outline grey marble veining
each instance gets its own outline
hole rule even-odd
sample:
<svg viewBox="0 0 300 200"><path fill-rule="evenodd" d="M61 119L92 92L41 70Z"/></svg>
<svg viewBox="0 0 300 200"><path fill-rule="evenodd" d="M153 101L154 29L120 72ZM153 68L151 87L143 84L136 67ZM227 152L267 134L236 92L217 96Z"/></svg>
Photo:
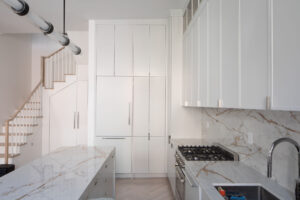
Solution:
<svg viewBox="0 0 300 200"><path fill-rule="evenodd" d="M33 199L44 200L70 200L79 199L88 187L105 162L115 151L113 147L94 147L79 146L75 147L69 147L60 149L28 164L5 176L0 178L0 200L28 199L33 200Z"/></svg>
<svg viewBox="0 0 300 200"><path fill-rule="evenodd" d="M215 162L207 161L209 162L199 161L185 161L186 165L185 166L186 171L190 174L197 183L206 197L211 200L224 200L218 193L214 186L220 184L237 184L256 185L260 185L277 196L280 200L294 200L294 193L285 188L277 183L275 179L269 179L264 175L259 172L256 168L251 167L242 161L238 162ZM224 145L234 151L242 151L238 147L225 144L223 140L213 139L172 139L172 142L176 145L211 145L216 142ZM249 144L249 148L253 149L253 152L255 152L255 146L251 148ZM246 157L243 154L242 157Z"/></svg>
<svg viewBox="0 0 300 200"><path fill-rule="evenodd" d="M289 137L300 143L300 112L274 111L241 110L235 109L213 109L204 108L200 109L202 126L201 137L208 140L217 140L222 141L223 144L240 154L241 160L243 163L254 168L262 174L266 176L267 170L267 154L272 142L281 137ZM295 180L298 176L298 161L296 149L291 145L287 143L282 143L276 149L273 158L273 175L278 183L293 192L295 188Z"/></svg>

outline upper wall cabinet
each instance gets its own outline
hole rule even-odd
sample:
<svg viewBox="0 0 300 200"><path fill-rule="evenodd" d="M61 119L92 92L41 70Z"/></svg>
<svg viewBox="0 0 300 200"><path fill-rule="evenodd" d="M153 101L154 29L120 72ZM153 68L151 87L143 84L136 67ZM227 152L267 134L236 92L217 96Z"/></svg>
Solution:
<svg viewBox="0 0 300 200"><path fill-rule="evenodd" d="M218 0L197 1L196 5L198 9L194 9L195 2L191 0L188 4L184 16L184 36L183 43L184 49L183 76L183 101L185 106L237 108L248 109L300 110L300 95L297 88L300 83L298 76L300 72L300 29L298 25L300 21L300 2L296 0L281 1L277 0L230 0L226 1Z"/></svg>
<svg viewBox="0 0 300 200"><path fill-rule="evenodd" d="M167 56L166 49L166 26L164 25L151 25L150 28L150 76L165 76L166 70L166 60Z"/></svg>
<svg viewBox="0 0 300 200"><path fill-rule="evenodd" d="M132 31L133 29L131 25L115 25L115 75L120 76L132 76L133 68L133 55L132 57L133 51L133 36Z"/></svg>
<svg viewBox="0 0 300 200"><path fill-rule="evenodd" d="M107 25L98 25L96 28L96 57L97 71L97 75L108 75L110 76L114 75L114 25L108 24L110 25L105 24Z"/></svg>
<svg viewBox="0 0 300 200"><path fill-rule="evenodd" d="M167 54L166 23L162 20L149 20L149 23L141 23L141 21L133 21L129 23L121 23L118 21L110 21L112 22L105 21L102 23L96 24L95 32L96 50L96 55L97 75L100 76L166 76Z"/></svg>
<svg viewBox="0 0 300 200"><path fill-rule="evenodd" d="M300 96L299 87L300 83L299 79L300 71L300 23L300 1L296 0L287 0L283 1L279 0L273 0L273 24L273 63L272 78L273 82L272 93L273 94L272 101L272 109L285 110L300 110Z"/></svg>
<svg viewBox="0 0 300 200"><path fill-rule="evenodd" d="M269 18L268 9L268 0L245 0L241 2L241 58L241 108L252 109L266 109L269 92L269 71L270 67L269 62L269 33L268 16ZM253 12L255 9L255 15Z"/></svg>

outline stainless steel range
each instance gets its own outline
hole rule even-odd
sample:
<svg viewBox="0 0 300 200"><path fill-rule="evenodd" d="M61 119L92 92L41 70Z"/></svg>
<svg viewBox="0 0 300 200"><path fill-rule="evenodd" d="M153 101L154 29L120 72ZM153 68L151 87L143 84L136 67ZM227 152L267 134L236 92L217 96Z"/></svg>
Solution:
<svg viewBox="0 0 300 200"><path fill-rule="evenodd" d="M185 161L238 161L240 156L236 153L219 144L215 144L211 146L178 146L178 150L175 155L176 162L175 166L176 168L176 189L179 200L185 200L185 181L186 183ZM191 184L191 181L189 181L189 184Z"/></svg>

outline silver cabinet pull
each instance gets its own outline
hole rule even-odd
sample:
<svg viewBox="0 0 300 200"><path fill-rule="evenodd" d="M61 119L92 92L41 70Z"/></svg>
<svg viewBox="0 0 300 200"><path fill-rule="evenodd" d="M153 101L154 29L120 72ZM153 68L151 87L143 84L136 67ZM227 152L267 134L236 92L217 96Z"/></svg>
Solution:
<svg viewBox="0 0 300 200"><path fill-rule="evenodd" d="M271 110L271 100L270 96L267 96L266 99L266 110Z"/></svg>
<svg viewBox="0 0 300 200"><path fill-rule="evenodd" d="M129 107L128 112L129 110L128 115L128 125L131 125L131 103L128 103L128 109Z"/></svg>
<svg viewBox="0 0 300 200"><path fill-rule="evenodd" d="M79 120L80 120L79 116L79 112L77 112L77 129L79 129L79 124L80 124Z"/></svg>
<svg viewBox="0 0 300 200"><path fill-rule="evenodd" d="M74 114L73 119L74 117L73 125L73 129L76 129L76 112L74 112Z"/></svg>
<svg viewBox="0 0 300 200"><path fill-rule="evenodd" d="M109 139L114 139L119 140L124 139L126 138L120 137L104 137L101 139L111 140Z"/></svg>
<svg viewBox="0 0 300 200"><path fill-rule="evenodd" d="M148 140L150 140L150 132L148 132Z"/></svg>

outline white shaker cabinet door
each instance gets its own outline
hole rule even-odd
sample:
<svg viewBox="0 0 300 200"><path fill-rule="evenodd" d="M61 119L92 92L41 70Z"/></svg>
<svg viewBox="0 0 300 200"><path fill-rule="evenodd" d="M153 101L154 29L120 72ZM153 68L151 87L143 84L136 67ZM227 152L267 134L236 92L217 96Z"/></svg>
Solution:
<svg viewBox="0 0 300 200"><path fill-rule="evenodd" d="M78 133L77 144L80 145L87 145L87 130L88 118L87 114L88 106L88 82L86 81L77 81L77 109L76 107L77 113L77 135Z"/></svg>
<svg viewBox="0 0 300 200"><path fill-rule="evenodd" d="M50 97L49 120L49 128L50 128L49 132L50 142L49 140L50 147L50 151L53 151L61 147L66 146L73 146L77 145L76 122L76 95L77 85L75 81L74 83L64 88L56 93Z"/></svg>
<svg viewBox="0 0 300 200"><path fill-rule="evenodd" d="M132 167L133 173L148 173L149 167L149 161L148 156L149 150L148 148L149 144L148 137L132 137Z"/></svg>
<svg viewBox="0 0 300 200"><path fill-rule="evenodd" d="M133 66L133 39L132 26L130 25L115 25L115 75L120 76L132 76Z"/></svg>
<svg viewBox="0 0 300 200"><path fill-rule="evenodd" d="M190 31L188 32L186 32L184 36L184 54L183 73L183 106L190 106L192 105L191 100L192 102L192 94L191 96L192 90L191 88L192 84L192 32Z"/></svg>
<svg viewBox="0 0 300 200"><path fill-rule="evenodd" d="M165 128L166 114L166 95L165 82L165 78L163 77L150 77L150 132L151 136L165 136L166 126Z"/></svg>
<svg viewBox="0 0 300 200"><path fill-rule="evenodd" d="M198 57L199 55L198 51L199 47L198 43L199 37L199 24L196 19L196 21L192 26L192 44L191 67L191 90L191 106L197 106L198 96L198 78L199 80L198 73L199 67L198 63L199 59Z"/></svg>
<svg viewBox="0 0 300 200"><path fill-rule="evenodd" d="M112 146L116 148L116 173L131 173L131 137L96 137L95 145L98 146L102 147L105 146Z"/></svg>
<svg viewBox="0 0 300 200"><path fill-rule="evenodd" d="M114 75L114 25L110 24L109 24L104 25L100 24L96 26L96 55L97 75Z"/></svg>
<svg viewBox="0 0 300 200"><path fill-rule="evenodd" d="M166 60L167 56L166 47L166 26L164 25L150 25L150 75L153 76L165 76L166 72Z"/></svg>
<svg viewBox="0 0 300 200"><path fill-rule="evenodd" d="M149 172L152 173L165 173L166 164L165 155L165 137L151 137L149 143Z"/></svg>
<svg viewBox="0 0 300 200"><path fill-rule="evenodd" d="M300 96L299 87L300 83L299 79L300 71L300 28L299 24L300 14L300 1L296 0L287 0L283 1L279 0L273 0L273 24L274 22L273 31L274 51L273 60L274 65L273 68L273 75L272 73L273 83L272 87L273 89L273 102L272 109L279 110L289 110L300 111Z"/></svg>
<svg viewBox="0 0 300 200"><path fill-rule="evenodd" d="M239 0L227 0L226 2L222 1L221 8L222 12L221 13L222 26L221 37L221 49L222 53L221 62L221 101L222 107L231 108L239 108L239 75L240 70L239 55L239 9Z"/></svg>
<svg viewBox="0 0 300 200"><path fill-rule="evenodd" d="M132 77L97 77L97 88L96 123L96 136L131 136L132 118Z"/></svg>
<svg viewBox="0 0 300 200"><path fill-rule="evenodd" d="M208 90L208 107L218 107L218 103L220 99L220 75L221 64L220 57L221 53L220 46L221 43L220 38L220 12L221 0L211 0L209 3L209 38L209 58L208 85L209 85Z"/></svg>
<svg viewBox="0 0 300 200"><path fill-rule="evenodd" d="M268 16L268 0L249 0L245 1L241 1L241 108L248 109L266 109L266 98L269 93L269 28L268 30L269 23ZM255 9L255 15L253 12Z"/></svg>
<svg viewBox="0 0 300 200"><path fill-rule="evenodd" d="M133 44L134 56L133 54L134 60L134 76L148 76L149 74L150 60L150 42L149 25L135 25L133 28Z"/></svg>
<svg viewBox="0 0 300 200"><path fill-rule="evenodd" d="M134 86L133 107L133 136L142 136L147 137L149 132L149 80L150 82L149 77L134 77Z"/></svg>
<svg viewBox="0 0 300 200"><path fill-rule="evenodd" d="M209 46L208 39L208 7L206 3L205 6L201 12L199 16L198 22L199 24L199 35L198 44L199 48L198 61L199 65L198 76L198 89L199 89L198 93L198 97L197 106L204 107L208 106L208 68L208 44Z"/></svg>

